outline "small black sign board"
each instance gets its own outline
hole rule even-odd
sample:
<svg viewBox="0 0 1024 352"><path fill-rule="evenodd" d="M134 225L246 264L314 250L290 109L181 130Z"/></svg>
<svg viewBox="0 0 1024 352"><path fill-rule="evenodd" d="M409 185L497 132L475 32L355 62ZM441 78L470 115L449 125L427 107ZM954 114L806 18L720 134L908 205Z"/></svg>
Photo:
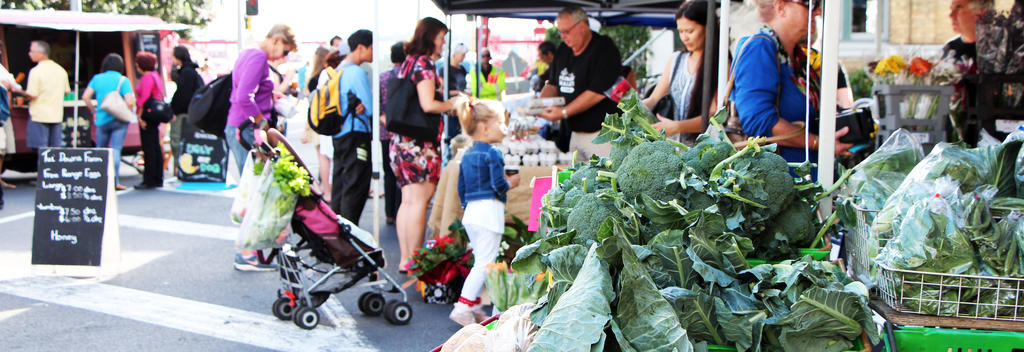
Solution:
<svg viewBox="0 0 1024 352"><path fill-rule="evenodd" d="M225 140L213 134L206 133L188 123L182 123L181 155L176 163L176 173L179 180L183 182L198 182L221 183L226 182L228 162L228 148Z"/></svg>
<svg viewBox="0 0 1024 352"><path fill-rule="evenodd" d="M104 235L109 224L108 212L114 213L112 227L116 230L116 199L113 200L111 150L106 148L50 148L39 151L32 252L32 265L100 266L104 248Z"/></svg>

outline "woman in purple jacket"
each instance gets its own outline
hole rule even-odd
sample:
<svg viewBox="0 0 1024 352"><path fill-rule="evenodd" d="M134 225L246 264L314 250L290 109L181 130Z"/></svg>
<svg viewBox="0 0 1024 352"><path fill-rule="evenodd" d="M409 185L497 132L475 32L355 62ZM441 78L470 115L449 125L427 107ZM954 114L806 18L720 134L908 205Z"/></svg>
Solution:
<svg viewBox="0 0 1024 352"><path fill-rule="evenodd" d="M241 173L248 153L247 147L240 142L244 139L247 146L251 146L254 140L254 128L261 125L265 117L269 117L274 102L273 84L269 79L269 60L277 60L296 50L296 43L294 35L290 27L284 24L276 24L269 32L264 40L255 48L242 51L237 58L232 75L232 89L225 133L226 140ZM276 266L260 263L256 256L255 251L243 250L236 255L234 266L239 271L255 271L276 270Z"/></svg>

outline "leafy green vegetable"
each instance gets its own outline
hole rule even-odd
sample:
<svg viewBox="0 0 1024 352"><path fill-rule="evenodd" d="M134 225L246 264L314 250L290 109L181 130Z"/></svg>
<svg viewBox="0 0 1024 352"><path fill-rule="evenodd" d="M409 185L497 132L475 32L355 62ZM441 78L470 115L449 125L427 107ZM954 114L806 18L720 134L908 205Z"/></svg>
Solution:
<svg viewBox="0 0 1024 352"><path fill-rule="evenodd" d="M693 341L707 341L716 345L726 345L721 325L718 324L713 297L699 289L695 290L689 290L676 287L670 287L660 290L663 297L673 305L681 325Z"/></svg>
<svg viewBox="0 0 1024 352"><path fill-rule="evenodd" d="M841 290L814 287L803 292L791 308L791 312L774 324L782 329L778 340L785 351L821 351L836 352L850 349L854 345L850 342L860 336L862 331L875 329L870 312L863 309L867 302L868 289L858 282L853 282Z"/></svg>
<svg viewBox="0 0 1024 352"><path fill-rule="evenodd" d="M579 273L573 283L553 307L529 347L528 351L590 351L592 345L599 343L602 339L604 327L612 317L610 303L615 297L607 264L596 256L596 244L590 247Z"/></svg>
<svg viewBox="0 0 1024 352"><path fill-rule="evenodd" d="M615 318L620 325L625 341L620 340L619 345L628 344L639 351L692 351L693 348L687 338L687 332L681 326L672 307L660 293L635 254L633 250L622 250L623 269L619 277L620 297L617 305Z"/></svg>

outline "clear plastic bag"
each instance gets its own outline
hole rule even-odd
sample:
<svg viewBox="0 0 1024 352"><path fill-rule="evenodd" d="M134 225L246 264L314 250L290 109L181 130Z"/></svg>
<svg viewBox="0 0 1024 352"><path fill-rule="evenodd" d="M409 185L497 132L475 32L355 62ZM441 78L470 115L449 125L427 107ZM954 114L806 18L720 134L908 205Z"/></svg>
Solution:
<svg viewBox="0 0 1024 352"><path fill-rule="evenodd" d="M924 157L923 149L920 143L907 130L899 129L892 134L877 150L860 163L854 167L854 171L843 190L844 198L854 200L861 208L875 211L880 210L889 196L893 194L909 173Z"/></svg>
<svg viewBox="0 0 1024 352"><path fill-rule="evenodd" d="M974 249L965 231L965 216L963 203L958 184L947 176L931 182L925 181L918 190L931 190L931 196L912 199L904 214L891 224L891 238L876 258L876 262L897 269L956 274L976 273L977 267Z"/></svg>
<svg viewBox="0 0 1024 352"><path fill-rule="evenodd" d="M297 195L285 193L275 184L273 162L268 160L264 165L256 186L250 196L247 207L247 215L243 218L236 243L237 247L243 249L262 249L279 247L287 235L282 233L289 224L293 215L297 201Z"/></svg>
<svg viewBox="0 0 1024 352"><path fill-rule="evenodd" d="M262 165L263 161L256 161L251 151L247 156L240 178L237 189L238 191L232 203L230 210L230 218L233 223L237 224L241 224L246 213L249 199L254 192L259 183L258 181L260 174L254 171L256 162Z"/></svg>

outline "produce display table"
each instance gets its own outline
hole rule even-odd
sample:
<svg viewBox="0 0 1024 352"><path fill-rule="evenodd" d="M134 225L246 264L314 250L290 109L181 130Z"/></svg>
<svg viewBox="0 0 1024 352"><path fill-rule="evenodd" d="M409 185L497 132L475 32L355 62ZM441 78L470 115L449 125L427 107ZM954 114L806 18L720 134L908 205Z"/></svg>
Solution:
<svg viewBox="0 0 1024 352"><path fill-rule="evenodd" d="M871 308L888 321L896 325L907 326L939 327L969 329L1024 332L1024 322L1008 321L988 319L980 319L936 316L908 313L897 312L881 300L873 300L868 304Z"/></svg>
<svg viewBox="0 0 1024 352"><path fill-rule="evenodd" d="M428 225L434 235L445 235L450 232L448 228L454 220L461 219L462 210L458 194L458 186L459 163L453 160L442 170L439 183L435 192ZM506 223L511 222L511 216L515 216L524 221L528 220L532 194L532 188L529 183L533 178L551 176L553 169L549 166L544 167L523 167L519 169L521 177L519 185L507 191L506 216Z"/></svg>

